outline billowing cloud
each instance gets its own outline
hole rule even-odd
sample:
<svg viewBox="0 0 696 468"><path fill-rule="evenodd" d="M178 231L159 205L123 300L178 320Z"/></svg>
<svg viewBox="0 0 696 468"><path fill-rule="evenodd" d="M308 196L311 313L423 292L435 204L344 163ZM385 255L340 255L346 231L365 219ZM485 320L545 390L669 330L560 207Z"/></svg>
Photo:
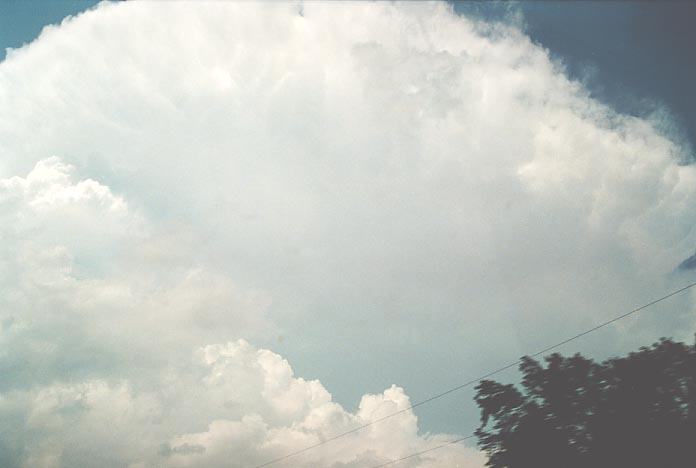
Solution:
<svg viewBox="0 0 696 468"><path fill-rule="evenodd" d="M409 407L410 401L401 388L394 386L378 395L364 395L355 414L348 412L332 400L331 396L319 382L296 378L286 360L267 350L254 348L242 339L222 345L208 345L198 351L198 360L188 371L162 376L154 388L142 388L124 381L89 380L71 384L54 384L37 389L11 392L0 401L0 411L5 422L14 424L15 436L8 438L2 450L6 460L11 452L23 454L23 466L40 467L69 466L190 467L254 466L386 415ZM449 440L446 435L418 436L416 415L408 410L398 417L353 434L327 447L282 461L278 466L311 467L317 466L348 467L370 466L442 444ZM459 445L453 445L414 459L403 466L482 466L482 456L472 449Z"/></svg>
<svg viewBox="0 0 696 468"><path fill-rule="evenodd" d="M140 372L148 364L157 367L181 353L186 356L205 339L229 337L230 328L238 335L269 327L265 315L271 298L262 292L239 287L222 274L178 258L176 250L182 242L161 235L106 186L92 179L75 181L72 167L54 157L39 161L29 175L0 180L0 213L3 239L0 272L4 294L1 299L3 329L0 338L3 348L0 363L6 377L1 384L4 389L18 388L56 379L99 374L107 368L118 367ZM136 359L142 366L130 366ZM153 332L158 344L153 347Z"/></svg>
<svg viewBox="0 0 696 468"><path fill-rule="evenodd" d="M44 30L36 41L10 53L0 65L0 361L0 400L3 466L206 466L255 464L295 450L409 403L405 391L416 400L638 305L686 281L690 268L678 267L696 248L696 172L680 143L669 136L669 121L625 116L594 100L516 26L469 21L441 3L190 3L110 2ZM476 423L474 406L459 399L443 417L421 415L420 433L411 412L296 458L286 466L369 466L445 441L444 426L466 434ZM686 295L664 305L659 313L621 324L583 343L599 355L622 351L666 335L687 338L694 328L691 300ZM439 467L481 463L477 454L457 445L402 466ZM295 378L288 364L267 348L286 356L299 373L322 381Z"/></svg>

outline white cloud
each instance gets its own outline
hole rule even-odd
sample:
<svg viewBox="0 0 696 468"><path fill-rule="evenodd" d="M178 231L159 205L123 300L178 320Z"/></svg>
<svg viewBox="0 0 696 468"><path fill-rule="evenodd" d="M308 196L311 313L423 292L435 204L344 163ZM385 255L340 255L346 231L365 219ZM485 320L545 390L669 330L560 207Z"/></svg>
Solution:
<svg viewBox="0 0 696 468"><path fill-rule="evenodd" d="M5 294L1 297L3 329L0 339L4 352L0 359L10 376L2 385L5 389L36 384L35 379L50 380L100 372L111 366L126 366L140 373L144 370L129 363L136 358L144 367L166 363L179 354L186 356L203 341L216 337L227 338L273 329L264 316L271 299L266 293L237 286L224 274L195 264L193 259L181 259L176 253L183 241L163 236L105 185L90 179L74 181L74 168L53 157L38 162L25 178L17 176L0 180L0 215L3 241L0 259L0 283ZM175 252L171 255L161 249L163 245ZM156 332L156 347L152 341Z"/></svg>
<svg viewBox="0 0 696 468"><path fill-rule="evenodd" d="M220 345L210 345L200 350L200 361L186 373L176 374L176 383L163 377L155 388L137 389L129 383L93 380L72 384L54 384L37 390L12 392L0 405L0 415L13 417L14 430L23 432L24 467L74 466L193 467L253 466L366 423L397 410L408 409L409 400L402 389L394 386L379 395L365 395L356 413L348 412L331 400L331 396L318 381L308 381L294 377L288 362L268 350L254 348L243 340ZM368 466L438 445L448 440L446 435L418 436L416 416L409 412L311 452L287 460L277 466L311 467L316 466ZM452 462L465 466L481 466L481 455L471 448L455 445L413 460L403 466L451 466Z"/></svg>
<svg viewBox="0 0 696 468"><path fill-rule="evenodd" d="M399 387L363 399L356 413L339 407L396 382L417 398L472 376L647 301L685 281L684 274L673 269L695 249L696 170L680 163L685 149L659 130L666 123L622 116L592 98L523 33L511 26L481 24L455 15L447 5L414 3L185 3L129 2L106 4L45 30L35 42L12 52L0 65L0 364L0 407L21 430L0 448L0 461L38 466L122 465L128 463L211 466L229 458L257 462L287 453L408 402ZM299 459L303 463L361 467L428 446L446 436L418 436L415 416L409 413ZM629 349L664 335L691 336L694 321L689 298L676 298L658 314L623 324L586 342L600 354ZM449 466L477 457L455 446L410 466ZM442 417L464 434L475 424L474 408ZM298 379L279 356L236 339L279 350L299 371L322 381ZM99 422L114 419L114 429L105 433Z"/></svg>
<svg viewBox="0 0 696 468"><path fill-rule="evenodd" d="M5 422L0 429L22 435L0 447L10 466L41 467L78 466L228 466L232 459L235 467L256 464L363 424L387 413L409 407L409 398L396 386L379 395L365 395L355 415L338 406L320 382L296 378L288 362L269 350L254 348L244 340L203 346L191 357L195 345L217 337L273 331L263 314L271 302L264 293L239 289L221 274L178 264L178 257L164 264L180 271L164 272L159 262L166 252L145 256L147 263L119 259L119 243L147 253L159 241L151 226L105 185L90 179L75 181L74 168L55 158L40 161L27 176L0 180L1 213L6 222L4 277L14 281L3 284L11 299L4 298L1 362L8 378L3 384L0 414ZM419 437L415 416L410 412L394 420L284 466L364 466L426 448L447 438L443 435ZM107 274L91 275L77 267L73 252L84 253L83 244L70 241L75 232L106 256L102 261L112 264ZM424 461L433 464L454 458L476 466L481 457L470 448L458 447Z"/></svg>

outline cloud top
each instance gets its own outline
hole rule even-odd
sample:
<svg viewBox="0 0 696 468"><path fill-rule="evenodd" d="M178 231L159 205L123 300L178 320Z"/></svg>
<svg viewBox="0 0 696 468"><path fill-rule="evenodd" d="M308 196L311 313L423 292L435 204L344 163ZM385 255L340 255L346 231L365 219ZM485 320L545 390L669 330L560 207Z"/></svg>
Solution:
<svg viewBox="0 0 696 468"><path fill-rule="evenodd" d="M443 3L351 3L110 2L44 30L35 42L11 52L0 65L0 310L0 464L4 466L206 466L251 466L306 446L410 404L409 395L418 400L467 373L465 379L647 301L685 282L696 243L696 172L682 146L668 135L669 121L624 116L594 99L514 25L484 23L461 17ZM473 408L436 417L409 412L288 462L284 466L366 467L441 443L449 432L467 433L478 422ZM665 306L661 314L618 325L587 345L593 353L609 354L649 342L662 335L684 338L693 331L692 299L684 295ZM481 466L478 452L454 446L402 464L410 467Z"/></svg>

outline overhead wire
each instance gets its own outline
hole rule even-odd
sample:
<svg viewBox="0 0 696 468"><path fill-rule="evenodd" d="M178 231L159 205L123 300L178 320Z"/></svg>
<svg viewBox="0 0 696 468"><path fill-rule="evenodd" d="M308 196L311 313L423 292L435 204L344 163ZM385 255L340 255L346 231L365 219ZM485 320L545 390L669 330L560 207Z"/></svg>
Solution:
<svg viewBox="0 0 696 468"><path fill-rule="evenodd" d="M434 447L410 454L400 458L391 460L378 465L371 466L370 468L380 468L412 458L449 446L456 444L468 439L475 437L475 434L473 434L468 436L462 437L458 439L449 441L440 445Z"/></svg>
<svg viewBox="0 0 696 468"><path fill-rule="evenodd" d="M285 455L255 466L254 468L262 468L304 453L338 439L354 433L378 423L404 413L472 385L482 380L493 376L518 365L522 362L522 357L512 362L478 377L446 390L394 412L381 417L311 445ZM562 346L568 343L641 311L691 288L696 286L696 281L630 311L613 318L584 331L526 356L531 357L536 357ZM472 437L471 435L461 439L409 456L404 459L423 453L435 450ZM388 463L397 463L398 459Z"/></svg>

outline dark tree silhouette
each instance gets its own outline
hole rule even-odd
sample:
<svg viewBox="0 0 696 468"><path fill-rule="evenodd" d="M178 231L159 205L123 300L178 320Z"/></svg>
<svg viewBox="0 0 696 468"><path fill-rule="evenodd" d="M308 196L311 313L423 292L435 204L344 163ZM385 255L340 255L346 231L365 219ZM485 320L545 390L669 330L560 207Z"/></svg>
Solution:
<svg viewBox="0 0 696 468"><path fill-rule="evenodd" d="M497 468L675 468L696 467L696 344L692 346L662 338L660 342L623 357L597 363L578 354L567 358L556 353L546 358L546 368L527 356L521 360L520 368L523 378L520 388L485 379L479 383L475 399L481 410L481 426L476 432L480 446L488 455L488 467Z"/></svg>

